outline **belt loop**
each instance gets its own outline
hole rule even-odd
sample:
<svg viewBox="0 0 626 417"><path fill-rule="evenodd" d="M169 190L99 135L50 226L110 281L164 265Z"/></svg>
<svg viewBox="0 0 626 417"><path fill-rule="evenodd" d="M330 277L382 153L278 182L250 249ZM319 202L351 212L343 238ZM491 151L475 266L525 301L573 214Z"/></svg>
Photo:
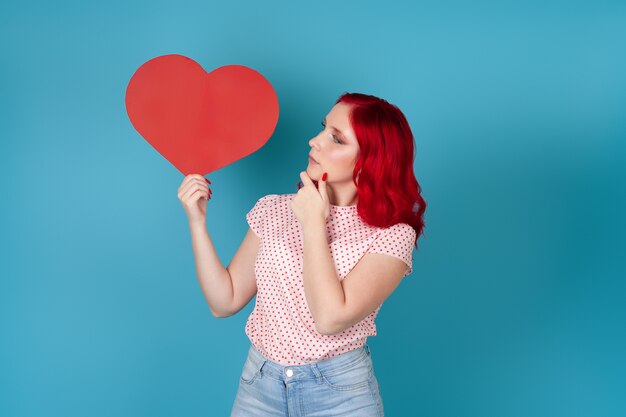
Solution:
<svg viewBox="0 0 626 417"><path fill-rule="evenodd" d="M319 370L316 363L314 363L310 365L312 370L316 377L316 382L318 385L323 383L322 378L321 372Z"/></svg>

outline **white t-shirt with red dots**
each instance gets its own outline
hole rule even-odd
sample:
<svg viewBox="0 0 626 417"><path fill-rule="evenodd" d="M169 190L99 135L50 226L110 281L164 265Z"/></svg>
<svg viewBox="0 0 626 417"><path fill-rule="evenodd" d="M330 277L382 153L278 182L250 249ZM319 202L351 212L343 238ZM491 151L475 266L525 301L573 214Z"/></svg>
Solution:
<svg viewBox="0 0 626 417"><path fill-rule="evenodd" d="M329 358L358 348L364 345L368 336L375 336L377 332L374 321L382 304L360 322L335 335L322 335L317 331L305 297L303 281L303 245L302 228L290 205L296 194L272 194L259 199L246 216L251 229L260 237L260 245L255 264L255 270L257 287L256 304L247 321L245 331L254 347L266 358L283 365L300 365ZM408 266L404 278L412 272L412 253L417 232L409 224L399 223L387 228L377 228L365 224L357 214L357 206L331 206L326 228L330 251L340 282L366 253L377 253L389 255L403 260Z"/></svg>

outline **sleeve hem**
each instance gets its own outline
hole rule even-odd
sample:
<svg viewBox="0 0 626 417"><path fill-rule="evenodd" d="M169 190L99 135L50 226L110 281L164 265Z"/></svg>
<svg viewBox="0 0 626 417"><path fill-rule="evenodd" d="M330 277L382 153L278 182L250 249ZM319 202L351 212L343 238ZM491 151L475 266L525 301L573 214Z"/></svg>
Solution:
<svg viewBox="0 0 626 417"><path fill-rule="evenodd" d="M403 278L411 274L412 272L412 265L408 264L406 260L399 256L390 253L377 251L370 251L365 254L371 254L369 253L386 255L400 260L407 266L407 268L404 275L403 274Z"/></svg>

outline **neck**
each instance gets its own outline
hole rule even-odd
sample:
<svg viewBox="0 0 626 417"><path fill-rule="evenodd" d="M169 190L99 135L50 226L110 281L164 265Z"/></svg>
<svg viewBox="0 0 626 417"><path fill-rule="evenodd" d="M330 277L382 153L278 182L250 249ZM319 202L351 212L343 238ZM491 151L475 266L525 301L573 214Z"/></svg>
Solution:
<svg viewBox="0 0 626 417"><path fill-rule="evenodd" d="M357 187L353 184L332 184L334 185L327 184L327 189L329 197L329 201L331 205L340 206L349 206L356 205L358 201Z"/></svg>

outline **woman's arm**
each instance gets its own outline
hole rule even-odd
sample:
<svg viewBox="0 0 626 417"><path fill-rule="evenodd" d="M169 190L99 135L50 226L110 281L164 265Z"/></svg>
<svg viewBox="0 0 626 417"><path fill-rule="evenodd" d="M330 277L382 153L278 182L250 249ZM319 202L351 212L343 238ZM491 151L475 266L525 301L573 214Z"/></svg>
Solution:
<svg viewBox="0 0 626 417"><path fill-rule="evenodd" d="M305 297L319 333L326 335L338 334L362 320L384 302L400 283L408 266L403 261L392 256L374 253L364 255L346 277L340 282L330 253L324 224L320 222L307 225L303 230L304 245L303 274Z"/></svg>
<svg viewBox="0 0 626 417"><path fill-rule="evenodd" d="M303 229L303 282L306 301L313 317L317 331L321 334L328 334L334 317L338 314L345 302L345 295L334 266L328 245L325 224L321 221L308 223Z"/></svg>
<svg viewBox="0 0 626 417"><path fill-rule="evenodd" d="M216 252L213 244L205 225L199 222L189 222L190 229L197 276L200 286L211 311L215 317L223 317L227 316L231 309L231 304L233 297L233 288L231 278L229 272L223 266Z"/></svg>
<svg viewBox="0 0 626 417"><path fill-rule="evenodd" d="M197 275L202 291L212 313L216 317L221 318L228 317L238 312L250 301L257 291L254 265L259 246L260 240L250 228L243 241L228 267L224 268L219 258L204 223L190 223L190 228Z"/></svg>

